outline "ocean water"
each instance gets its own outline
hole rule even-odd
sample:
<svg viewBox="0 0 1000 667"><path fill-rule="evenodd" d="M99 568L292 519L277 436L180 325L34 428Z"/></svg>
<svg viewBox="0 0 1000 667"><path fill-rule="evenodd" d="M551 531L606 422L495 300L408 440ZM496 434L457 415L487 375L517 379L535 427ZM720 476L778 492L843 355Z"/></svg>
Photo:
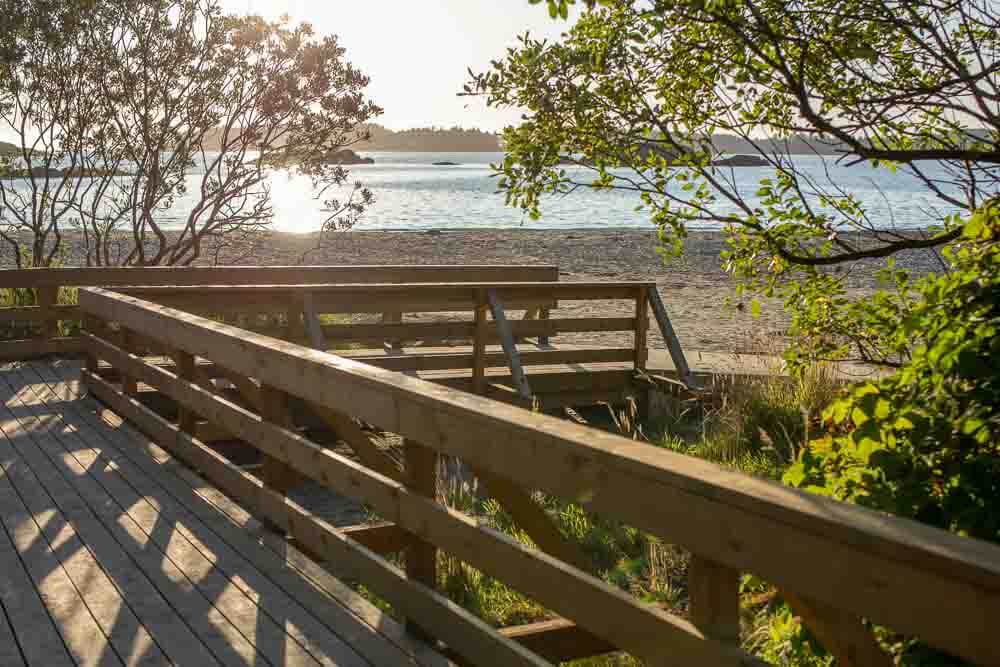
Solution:
<svg viewBox="0 0 1000 667"><path fill-rule="evenodd" d="M635 211L640 202L637 194L623 191L596 191L582 188L567 196L551 196L543 201L541 219L535 222L518 210L504 205L504 194L498 193L490 165L503 159L501 153L413 153L371 152L376 164L351 166L351 175L373 191L376 200L356 230L407 230L522 227L539 229L628 227L649 228L649 211ZM837 166L831 159L801 155L797 161L821 186L829 188L831 181L856 197L868 208L869 218L881 227L920 228L939 223L942 215L954 211L931 194L923 183L912 175L859 165L852 167ZM311 198L308 182L285 173L276 173L271 178L278 229L295 232L314 230L322 218L320 207ZM732 170L739 190L753 205L761 178L773 175L769 168L743 167ZM433 166L433 162L456 162L460 166ZM735 212L735 207L720 206L720 211ZM580 168L581 177L593 173ZM703 228L710 229L718 225L706 224Z"/></svg>
<svg viewBox="0 0 1000 667"><path fill-rule="evenodd" d="M532 221L519 210L505 206L503 193L498 193L490 165L503 159L501 153L423 153L369 152L376 164L350 166L351 181L359 181L374 192L375 200L356 230L408 230L489 228L576 229L617 227L650 228L649 211L636 211L639 195L623 191L598 191L582 188L567 196L549 196L543 202L541 220ZM865 207L872 222L882 228L920 228L938 223L943 215L953 211L911 174L872 168L865 164L850 167L838 166L832 159L813 156L797 156L797 163L822 187L836 185L855 196ZM319 228L326 216L308 179L280 169L271 173L269 182L275 214L274 229L287 232L312 232ZM199 176L190 176L189 194L179 197L171 208L158 214L164 227L180 226L195 203ZM772 175L770 168L742 167L724 172L733 176L740 191L754 206L760 178ZM328 196L346 196L348 188L329 192ZM931 175L945 176L942 167L928 169ZM736 212L735 206L718 205L721 212ZM458 166L433 166L433 162L458 162ZM579 168L580 176L587 177L591 170ZM701 227L708 230L719 225L705 224Z"/></svg>

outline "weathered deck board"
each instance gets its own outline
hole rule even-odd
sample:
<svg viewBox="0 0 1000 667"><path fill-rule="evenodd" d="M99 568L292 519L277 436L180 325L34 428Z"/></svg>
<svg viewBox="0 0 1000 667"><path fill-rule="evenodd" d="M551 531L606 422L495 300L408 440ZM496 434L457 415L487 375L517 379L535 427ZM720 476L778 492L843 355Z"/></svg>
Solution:
<svg viewBox="0 0 1000 667"><path fill-rule="evenodd" d="M0 434L0 491L3 528L0 539L0 665L143 664L316 665L449 664L442 656L404 634L401 628L353 591L297 554L279 554L287 550L277 537L250 534L259 527L237 507L134 431L94 411L100 406L80 396L73 366L54 370L41 362L0 369Z"/></svg>
<svg viewBox="0 0 1000 667"><path fill-rule="evenodd" d="M36 482L20 455L5 470L5 474L0 484L0 519L13 543L26 570L57 627L65 645L75 663L83 665L123 665L84 598L65 568L62 559L71 559L74 546L71 539L51 542L43 532L43 528L60 522L59 513L48 508L31 507L25 503L25 491ZM20 454L31 445L24 443L24 433L17 430L17 420L9 413L3 415L0 425L5 437L2 446L6 448L17 447ZM52 646L57 662L62 659L61 645ZM21 441L21 446L12 444Z"/></svg>
<svg viewBox="0 0 1000 667"><path fill-rule="evenodd" d="M53 511L53 500L57 506L62 499L51 495L42 485L26 460L22 458L18 465L11 469L8 476L26 507L33 515L46 517L41 533L61 567L69 577L89 612L107 639L95 642L87 649L101 651L99 663L149 665L169 664L168 659L149 632L143 625L115 582L103 569L116 560L112 557L105 559L102 551L95 552L86 544L80 532L88 532L91 525L77 531L78 522L71 522L64 511ZM118 655L121 661L103 657L105 653ZM32 442L20 446L33 447Z"/></svg>
<svg viewBox="0 0 1000 667"><path fill-rule="evenodd" d="M106 575L127 600L132 610L174 662L195 664L217 664L215 660L177 612L167 602L148 579L140 573L134 562L114 537L50 466L42 464L41 473L46 479L48 491L55 493L75 531L102 566ZM138 662L146 656L143 652L136 653L134 648L128 654L130 664ZM41 483L36 479L36 486L41 490Z"/></svg>
<svg viewBox="0 0 1000 667"><path fill-rule="evenodd" d="M16 657L34 664L46 664L55 667L70 666L74 664L66 650L62 639L20 558L15 545L5 529L0 524L0 599L15 640L8 646L12 664L17 664ZM6 471L16 462L8 447L3 448L3 472L0 476L0 500L5 506L8 495L14 492L6 477Z"/></svg>
<svg viewBox="0 0 1000 667"><path fill-rule="evenodd" d="M114 452L109 452L99 433L76 416L66 412L63 417L84 441L75 455L82 465L91 470L99 470L100 482L122 506L129 508L130 515L148 531L154 527L158 515L176 527L183 539L174 540L169 546L177 558L184 560L188 574L194 569L214 568L229 578L229 583L253 601L276 624L280 624L295 642L285 647L291 656L300 655L303 648L322 664L367 664L342 641L334 636L310 615L304 614L297 604L234 549L218 537L179 503L154 484L150 478ZM48 395L48 386L35 376L30 385L37 398ZM114 461L114 465L92 465L100 460Z"/></svg>
<svg viewBox="0 0 1000 667"><path fill-rule="evenodd" d="M14 633L2 604L0 604L0 664L8 665L11 667L19 667L25 665L23 657L17 643ZM0 557L0 568L4 565L2 557ZM0 539L5 539L1 535ZM4 585L0 583L0 588Z"/></svg>
<svg viewBox="0 0 1000 667"><path fill-rule="evenodd" d="M241 507L219 492L161 448L92 399L82 397L77 362L59 362L53 366L37 363L25 368L40 377L59 400L70 401L76 414L102 436L104 445L119 455L115 461L125 469L140 471L152 483L163 489L179 506L201 519L204 525L311 612L316 618L376 665L391 664L416 664L438 667L450 664L443 656L405 634L402 626L276 535L267 531ZM270 548L261 550L259 541Z"/></svg>
<svg viewBox="0 0 1000 667"><path fill-rule="evenodd" d="M173 517L161 515L109 470L114 467L114 461L98 459L74 430L69 430L59 417L50 417L43 427L46 433L54 435L41 447L55 466L68 476L70 482L91 505L111 508L105 515L109 518L117 516L119 525L125 520L130 534L158 548L229 624L219 621L218 626L229 640L241 635L246 643L270 663L276 665L317 665L317 661L247 595L186 538L184 524ZM37 405L30 402L32 383L23 380L23 375L14 375L23 382L17 400L21 408L39 418ZM355 665L364 663L348 650L342 650L341 654L353 657ZM248 648L243 646L247 656L251 655Z"/></svg>
<svg viewBox="0 0 1000 667"><path fill-rule="evenodd" d="M72 487L55 466L58 462L45 456L54 444L50 439L35 437L33 444L38 447L25 447L20 450L31 465L39 481L53 497L71 521L82 527L88 518L95 517L130 557L132 568L136 568L146 577L180 617L191 622L192 629L216 659L207 658L209 664L216 662L234 666L252 664L257 660L254 647L225 618L207 599L200 595L178 566L163 554L135 524L105 501ZM6 382L0 382L1 393Z"/></svg>

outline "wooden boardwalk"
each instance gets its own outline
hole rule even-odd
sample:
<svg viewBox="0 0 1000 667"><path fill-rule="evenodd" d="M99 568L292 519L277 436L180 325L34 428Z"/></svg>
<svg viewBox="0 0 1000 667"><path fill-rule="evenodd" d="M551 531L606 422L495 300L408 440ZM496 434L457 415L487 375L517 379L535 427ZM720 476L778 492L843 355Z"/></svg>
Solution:
<svg viewBox="0 0 1000 667"><path fill-rule="evenodd" d="M170 455L81 392L78 365L67 362L33 362L0 366L0 625L0 665L296 665L447 665L446 659L404 633L403 627L254 520L243 510Z"/></svg>

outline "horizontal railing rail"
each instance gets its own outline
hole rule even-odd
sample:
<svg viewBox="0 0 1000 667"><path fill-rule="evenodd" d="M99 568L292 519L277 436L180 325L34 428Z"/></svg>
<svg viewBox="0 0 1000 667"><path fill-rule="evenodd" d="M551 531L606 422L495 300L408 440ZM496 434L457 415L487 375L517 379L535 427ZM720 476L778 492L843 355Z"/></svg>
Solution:
<svg viewBox="0 0 1000 667"><path fill-rule="evenodd" d="M1000 612L1000 547L775 484L645 444L217 322L134 296L87 288L79 294L85 315L104 324L85 333L89 358L84 377L94 395L204 473L207 478L311 552L351 574L412 621L419 630L441 640L470 664L544 664L527 646L545 652L537 641L491 629L434 590L434 547L507 583L575 624L585 633L652 664L733 665L756 662L739 649L739 574L750 571L773 583L836 655L853 656L855 664L888 664L860 622L864 618L981 664L1000 663L994 627ZM532 507L518 504L515 489L540 490L648 532L693 553L689 574L690 619L644 604L592 576L576 550L531 521ZM232 464L192 434L197 415L260 449L272 461L366 504L409 536L405 572L284 497L278 477L256 477ZM484 479L490 492L509 499L540 550L525 547L436 502L427 472L438 454L457 457ZM360 462L325 448L291 429L281 408L291 396L310 403L337 425L337 435L354 449ZM243 404L199 381L196 365L203 359L226 369L250 399ZM405 469L387 461L354 419L404 437ZM146 407L133 395L138 381L160 389L180 406L176 424ZM173 349L174 369L161 368L127 349L132 333ZM94 373L100 359L122 372L120 387ZM118 331L118 341L99 332Z"/></svg>
<svg viewBox="0 0 1000 667"><path fill-rule="evenodd" d="M496 281L511 280L512 275L523 281L549 281L558 279L558 268L551 265L375 265L254 266L164 267L121 267L6 269L0 270L0 286L24 288L79 286L177 285L266 285L332 283L366 283Z"/></svg>
<svg viewBox="0 0 1000 667"><path fill-rule="evenodd" d="M266 267L244 266L208 267L123 267L0 269L0 297L4 291L31 290L33 305L13 305L0 308L0 340L0 359L10 360L25 359L50 354L73 354L82 351L79 339L70 333L80 318L76 304L59 303L61 290L67 296L65 288L134 286L249 285L261 284L284 285L343 283L357 284L366 283L506 281L514 280L558 281L558 267L545 265L352 265L348 266L282 266ZM12 292L9 303L19 303ZM387 312L389 320L395 313Z"/></svg>
<svg viewBox="0 0 1000 667"><path fill-rule="evenodd" d="M126 287L116 291L197 314L230 319L239 326L284 339L327 349L343 348L345 343L378 344L377 349L338 350L339 354L393 370L427 372L457 370L471 370L475 390L484 394L484 367L509 366L524 401L532 394L528 383L519 370L521 366L599 364L631 362L634 371L645 371L648 352L649 315L652 310L681 380L691 385L691 373L653 282L643 281L560 282L486 282L450 283L288 285L168 287ZM355 315L390 311L422 314L423 321L321 324L318 320L313 330L295 325L297 317L288 313L282 326L260 325L258 317L290 312L295 308L311 314ZM630 301L634 317L558 317L559 302L599 301ZM627 346L567 346L554 349L548 343L558 334L619 332L633 335ZM519 350L516 341L537 336L539 347ZM461 340L472 346L465 350L433 347L445 343L452 347ZM465 321L440 320L442 314L465 313ZM507 312L525 309L525 319L509 320ZM488 344L500 345L502 349L486 351ZM401 353L408 342L419 346ZM392 356L382 346L391 341Z"/></svg>

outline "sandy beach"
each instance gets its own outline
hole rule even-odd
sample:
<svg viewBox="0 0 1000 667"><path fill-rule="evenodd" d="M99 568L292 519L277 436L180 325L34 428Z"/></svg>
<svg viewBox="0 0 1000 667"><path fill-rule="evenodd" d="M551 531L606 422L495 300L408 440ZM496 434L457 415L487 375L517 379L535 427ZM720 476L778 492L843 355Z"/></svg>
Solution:
<svg viewBox="0 0 1000 667"><path fill-rule="evenodd" d="M777 299L763 301L761 316L753 317L748 306L740 309L735 294L735 284L721 266L719 254L725 247L724 235L712 232L691 232L682 258L665 260L657 251L656 232L632 230L549 230L542 229L406 232L343 232L329 238L322 249L307 252L305 264L554 264L560 268L560 280L655 280L685 349L730 352L776 351L782 345L788 322ZM276 234L266 256L258 258L261 264L297 264L316 241L313 235ZM603 302L603 310L595 312L596 303L568 302L561 305L559 313L567 317L631 315L625 303ZM851 291L859 293L875 288L878 262L860 262L846 270ZM913 253L898 258L898 263L920 273L935 269L936 262L930 254ZM613 344L608 334L581 334L571 342ZM652 347L663 347L662 339L654 334L650 342Z"/></svg>
<svg viewBox="0 0 1000 667"><path fill-rule="evenodd" d="M764 300L760 317L752 317L748 303L739 309L733 282L720 265L719 253L725 248L724 236L713 232L692 232L686 243L684 257L665 260L657 251L656 232L624 229L586 230L546 230L542 225L529 229L468 230L411 232L347 231L328 236L322 248L316 249L316 235L276 233L251 262L244 259L238 263L266 265L325 264L551 264L559 267L561 281L655 280L685 349L727 352L777 351L783 343L787 322L779 300ZM566 317L632 315L625 302L563 302L558 314ZM844 267L851 291L858 293L875 288L876 261ZM929 253L911 253L897 257L898 264L922 273L940 267ZM581 334L563 342L616 344L615 334ZM85 259L70 237L64 266L81 265ZM662 339L652 331L651 347L663 347Z"/></svg>

